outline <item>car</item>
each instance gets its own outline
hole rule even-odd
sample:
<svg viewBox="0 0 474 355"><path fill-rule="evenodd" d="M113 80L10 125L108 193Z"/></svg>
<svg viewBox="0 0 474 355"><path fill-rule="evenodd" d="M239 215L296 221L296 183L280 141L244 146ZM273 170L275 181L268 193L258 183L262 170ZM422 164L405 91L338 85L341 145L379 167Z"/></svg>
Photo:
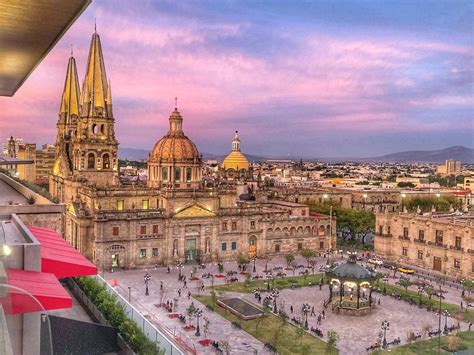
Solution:
<svg viewBox="0 0 474 355"><path fill-rule="evenodd" d="M414 270L409 268L399 267L398 270L399 272L407 274L413 274L414 272Z"/></svg>
<svg viewBox="0 0 474 355"><path fill-rule="evenodd" d="M369 263L379 266L383 265L383 261L378 259L372 258L368 260L368 264Z"/></svg>

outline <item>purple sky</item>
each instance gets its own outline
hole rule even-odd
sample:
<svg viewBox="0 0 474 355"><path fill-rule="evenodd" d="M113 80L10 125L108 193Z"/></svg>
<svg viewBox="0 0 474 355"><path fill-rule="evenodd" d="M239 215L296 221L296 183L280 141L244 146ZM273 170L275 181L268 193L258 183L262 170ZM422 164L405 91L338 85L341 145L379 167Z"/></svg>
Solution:
<svg viewBox="0 0 474 355"><path fill-rule="evenodd" d="M111 1L93 2L35 71L13 98L0 97L0 129L2 142L11 132L29 142L55 142L57 117L71 43L73 47L81 82L84 75L87 53L96 17L98 33L101 37L108 77L111 81L117 135L121 146L150 149L167 131L169 114L174 109L174 97L178 95L178 105L184 120L184 132L194 140L201 152L222 153L229 151L234 130L240 130L243 151L250 154L269 156L287 155L308 157L371 156L410 149L436 149L454 145L474 146L473 129L473 3L469 1L297 1Z"/></svg>

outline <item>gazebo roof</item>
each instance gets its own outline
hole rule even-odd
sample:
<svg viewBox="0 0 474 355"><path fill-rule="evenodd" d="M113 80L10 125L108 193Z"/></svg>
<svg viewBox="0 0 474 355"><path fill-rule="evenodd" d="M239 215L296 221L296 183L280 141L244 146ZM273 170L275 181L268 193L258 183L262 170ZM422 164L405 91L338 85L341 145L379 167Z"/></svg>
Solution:
<svg viewBox="0 0 474 355"><path fill-rule="evenodd" d="M362 266L357 264L356 260L355 255L351 255L346 263L338 266L331 270L327 272L328 275L339 279L350 280L369 280L375 277L372 272L371 272Z"/></svg>

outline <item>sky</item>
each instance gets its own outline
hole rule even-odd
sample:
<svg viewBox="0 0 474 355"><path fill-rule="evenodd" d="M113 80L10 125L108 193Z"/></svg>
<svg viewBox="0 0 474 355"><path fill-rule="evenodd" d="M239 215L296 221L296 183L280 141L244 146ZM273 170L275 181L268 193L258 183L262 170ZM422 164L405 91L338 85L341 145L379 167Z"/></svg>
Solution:
<svg viewBox="0 0 474 355"><path fill-rule="evenodd" d="M111 82L116 134L121 147L150 149L168 131L168 118L174 107L174 98L178 96L178 108L184 118L183 129L203 153L224 154L230 150L234 130L240 130L243 153L272 157L370 157L399 151L439 149L455 145L474 147L474 56L473 37L474 1L440 0L358 1L255 1L144 1L96 0L90 5L12 98L0 97L0 140L11 134L39 144L54 142L60 102L71 45L74 49L80 80L84 77L88 51L95 20L101 39L107 75Z"/></svg>

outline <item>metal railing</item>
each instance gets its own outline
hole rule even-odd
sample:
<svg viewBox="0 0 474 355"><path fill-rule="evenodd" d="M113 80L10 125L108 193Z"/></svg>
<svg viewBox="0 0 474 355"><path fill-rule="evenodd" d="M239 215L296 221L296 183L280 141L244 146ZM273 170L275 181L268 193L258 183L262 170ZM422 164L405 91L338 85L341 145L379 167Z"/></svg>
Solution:
<svg viewBox="0 0 474 355"><path fill-rule="evenodd" d="M101 284L105 285L108 293L114 295L119 303L123 306L124 311L128 318L136 322L139 327L150 341L157 343L158 346L165 351L165 354L179 354L183 355L185 354L170 338L170 336L164 334L158 329L147 319L106 281L99 274L94 276Z"/></svg>

